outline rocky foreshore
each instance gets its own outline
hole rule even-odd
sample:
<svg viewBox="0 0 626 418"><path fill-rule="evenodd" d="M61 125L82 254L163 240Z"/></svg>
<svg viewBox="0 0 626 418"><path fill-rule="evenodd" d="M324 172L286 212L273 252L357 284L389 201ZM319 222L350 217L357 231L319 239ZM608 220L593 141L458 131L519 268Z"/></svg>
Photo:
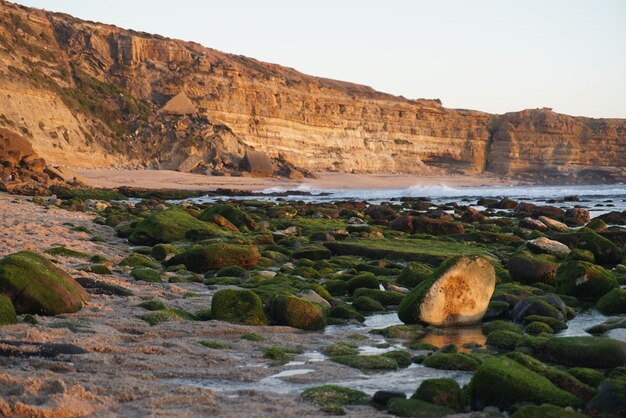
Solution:
<svg viewBox="0 0 626 418"><path fill-rule="evenodd" d="M379 206L360 201L309 203L295 201L227 200L210 204L184 200L174 205L161 199L173 196L140 194L142 201L119 200L119 191L67 190L61 198L29 199L0 194L0 416L320 416L346 414L350 416L494 416L622 417L626 409L626 343L621 332L626 326L625 212L610 212L592 219L586 209L536 205L504 198L437 204L427 198L403 198ZM584 332L569 333L589 313L607 320Z"/></svg>

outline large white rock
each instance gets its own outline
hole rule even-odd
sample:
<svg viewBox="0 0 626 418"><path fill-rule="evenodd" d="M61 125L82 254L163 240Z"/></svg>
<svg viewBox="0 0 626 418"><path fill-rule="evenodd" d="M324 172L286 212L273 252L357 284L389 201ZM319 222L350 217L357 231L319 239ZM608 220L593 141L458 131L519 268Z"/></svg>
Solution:
<svg viewBox="0 0 626 418"><path fill-rule="evenodd" d="M475 323L481 320L485 313L494 290L496 281L494 268L490 261L482 257L474 256L470 257L461 257L437 277L422 283L412 290L401 303L398 311L401 320L406 323L421 322L438 326L458 325Z"/></svg>

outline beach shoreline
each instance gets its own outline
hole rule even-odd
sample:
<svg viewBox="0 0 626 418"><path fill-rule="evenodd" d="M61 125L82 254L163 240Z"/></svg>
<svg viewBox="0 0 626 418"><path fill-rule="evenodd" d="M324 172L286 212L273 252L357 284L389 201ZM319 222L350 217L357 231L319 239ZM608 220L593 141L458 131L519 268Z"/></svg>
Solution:
<svg viewBox="0 0 626 418"><path fill-rule="evenodd" d="M338 190L361 189L396 189L414 186L442 186L457 187L502 186L519 185L520 181L492 176L466 175L436 175L422 176L402 174L358 174L329 172L315 173L316 178L307 178L300 180L294 180L283 178L274 178L211 176L165 170L96 169L81 169L76 171L88 185L100 188L114 188L124 186L152 189L202 190L211 191L222 189L258 191L269 190Z"/></svg>

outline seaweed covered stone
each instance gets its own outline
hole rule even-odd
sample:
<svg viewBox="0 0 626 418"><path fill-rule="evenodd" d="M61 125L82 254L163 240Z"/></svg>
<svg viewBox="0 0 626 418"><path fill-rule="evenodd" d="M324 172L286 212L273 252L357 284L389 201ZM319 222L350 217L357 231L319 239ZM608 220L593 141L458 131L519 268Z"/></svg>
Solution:
<svg viewBox="0 0 626 418"><path fill-rule="evenodd" d="M614 288L599 299L595 307L602 313L606 315L626 314L626 289L620 288Z"/></svg>
<svg viewBox="0 0 626 418"><path fill-rule="evenodd" d="M582 261L570 261L563 264L558 268L555 285L558 293L569 295L584 299L596 300L618 286L616 278L608 271L602 267L597 265Z"/></svg>
<svg viewBox="0 0 626 418"><path fill-rule="evenodd" d="M412 399L418 399L433 404L449 408L458 411L463 410L463 394L460 386L453 378L437 378L435 379L428 379L423 381L412 397Z"/></svg>
<svg viewBox="0 0 626 418"><path fill-rule="evenodd" d="M558 265L556 257L548 254L534 254L527 250L520 250L513 254L509 260L507 267L512 279L527 284L532 284L538 282L554 285L554 282Z"/></svg>
<svg viewBox="0 0 626 418"><path fill-rule="evenodd" d="M284 325L305 330L317 330L322 329L326 326L325 311L320 305L298 297L290 295L279 295L271 299L271 317L280 325Z"/></svg>
<svg viewBox="0 0 626 418"><path fill-rule="evenodd" d="M406 295L400 304L398 311L399 318L405 323L409 324L422 322L434 325L448 325L476 323L482 319L495 288L495 271L493 266L486 258L478 256L469 257L455 257L447 261L434 272L430 279L423 281Z"/></svg>
<svg viewBox="0 0 626 418"><path fill-rule="evenodd" d="M249 290L223 289L215 293L212 299L211 306L211 318L221 320L233 323L248 325L267 325L269 322L265 314L262 301L257 294Z"/></svg>
<svg viewBox="0 0 626 418"><path fill-rule="evenodd" d="M11 301L9 298L1 294L0 295L0 326L5 325L13 324L17 323L16 313Z"/></svg>
<svg viewBox="0 0 626 418"><path fill-rule="evenodd" d="M244 211L234 205L226 203L221 203L219 204L215 204L210 207L201 213L197 218L203 221L214 221L215 215L218 215L224 218L240 230L245 227L250 230L256 230L257 228L256 222Z"/></svg>
<svg viewBox="0 0 626 418"><path fill-rule="evenodd" d="M546 403L559 406L569 406L578 407L582 406L582 402L572 394L557 387L545 377L523 366L510 358L492 357L485 360L475 372L469 384L469 393L472 406L478 410L491 405L507 410L519 402L528 402L538 404Z"/></svg>
<svg viewBox="0 0 626 418"><path fill-rule="evenodd" d="M534 346L533 354L537 357L543 360L569 366L578 367L601 368L611 368L626 365L626 342L616 340L608 338L600 338L588 336L581 336L579 337L563 337L543 339L536 339Z"/></svg>
<svg viewBox="0 0 626 418"><path fill-rule="evenodd" d="M162 212L156 212L140 222L135 227L129 237L129 242L136 245L155 245L161 243L169 243L182 240L190 233L190 231L205 238L225 236L228 232L213 224L197 219L185 211L179 208L172 208Z"/></svg>
<svg viewBox="0 0 626 418"><path fill-rule="evenodd" d="M57 267L48 259L36 253L29 251L23 251L6 256L0 262L0 292L9 297L18 314L25 314L58 315L56 314L77 312L89 298L87 293L68 273Z"/></svg>
<svg viewBox="0 0 626 418"><path fill-rule="evenodd" d="M255 268L261 257L256 247L251 246L220 243L201 246L196 246L172 257L166 263L167 266L172 266L180 264L184 264L190 271L197 273L203 273L210 270L218 270L230 266L236 265L247 269L251 269Z"/></svg>

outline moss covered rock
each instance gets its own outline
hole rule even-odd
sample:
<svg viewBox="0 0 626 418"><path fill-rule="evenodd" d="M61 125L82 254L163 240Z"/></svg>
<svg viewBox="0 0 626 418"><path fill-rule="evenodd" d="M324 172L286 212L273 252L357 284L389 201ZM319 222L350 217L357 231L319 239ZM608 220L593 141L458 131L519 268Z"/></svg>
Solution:
<svg viewBox="0 0 626 418"><path fill-rule="evenodd" d="M470 355L463 353L435 353L425 358L423 364L424 366L443 370L450 370L473 371L479 368L480 362Z"/></svg>
<svg viewBox="0 0 626 418"><path fill-rule="evenodd" d="M244 211L231 204L214 204L199 215L198 218L203 221L214 221L214 215L220 215L226 219L240 230L245 227L250 230L256 230L257 228L256 222Z"/></svg>
<svg viewBox="0 0 626 418"><path fill-rule="evenodd" d="M323 329L326 325L325 313L323 308L319 305L304 299L289 295L275 296L271 301L271 316L279 325L285 325L304 330L316 330Z"/></svg>
<svg viewBox="0 0 626 418"><path fill-rule="evenodd" d="M358 275L357 275L348 280L347 284L349 293L352 294L358 289L364 288L371 289L379 289L380 282L373 273L363 273Z"/></svg>
<svg viewBox="0 0 626 418"><path fill-rule="evenodd" d="M485 258L478 256L470 257L455 257L447 261L434 272L431 278L421 283L407 294L400 304L398 311L399 319L408 324L423 322L434 325L449 325L474 323L480 321L486 311L495 287L495 273L493 265Z"/></svg>
<svg viewBox="0 0 626 418"><path fill-rule="evenodd" d="M358 405L367 404L370 398L366 393L350 388L334 385L324 385L306 389L301 393L301 398L318 405L325 411L330 413L344 415L343 407L350 405Z"/></svg>
<svg viewBox="0 0 626 418"><path fill-rule="evenodd" d="M365 370L392 370L398 368L398 363L392 358L379 355L360 355L357 354L353 355L344 355L331 357L331 360L338 363L343 364L349 367Z"/></svg>
<svg viewBox="0 0 626 418"><path fill-rule="evenodd" d="M502 329L503 330L496 330L492 332L487 336L486 343L489 346L494 347L500 350L507 351L514 350L518 342L522 337L520 333Z"/></svg>
<svg viewBox="0 0 626 418"><path fill-rule="evenodd" d="M581 407L583 402L570 393L558 388L546 378L511 359L498 357L492 357L484 361L476 371L469 384L469 394L473 408L480 409L490 405L496 406L507 411L515 404L519 402L527 402L539 404L546 403L565 407L566 406Z"/></svg>
<svg viewBox="0 0 626 418"><path fill-rule="evenodd" d="M623 254L621 248L606 238L592 231L583 229L589 232L582 232L577 235L579 235L578 248L585 249L591 251L594 255L596 262L600 264L617 264L622 262Z"/></svg>
<svg viewBox="0 0 626 418"><path fill-rule="evenodd" d="M165 263L169 266L174 265L183 264L190 270L197 273L203 273L209 270L218 270L225 267L235 265L248 269L254 269L261 258L257 248L252 246L237 245L221 243L194 247L174 256Z"/></svg>
<svg viewBox="0 0 626 418"><path fill-rule="evenodd" d="M418 399L428 403L449 408L456 411L462 410L464 405L462 400L463 394L460 386L454 379L448 378L439 378L435 379L428 379L423 381L412 397L412 399Z"/></svg>
<svg viewBox="0 0 626 418"><path fill-rule="evenodd" d="M538 339L533 354L537 357L546 361L564 365L578 367L601 368L614 368L626 364L626 343L621 341L606 338L590 337L583 336L581 337L563 337L544 339Z"/></svg>
<svg viewBox="0 0 626 418"><path fill-rule="evenodd" d="M411 263L405 267L405 269L397 276L396 282L400 285L411 289L413 288L422 282L430 278L434 270L429 266L425 264L421 263Z"/></svg>
<svg viewBox="0 0 626 418"><path fill-rule="evenodd" d="M404 294L398 292L392 291L384 291L376 289L360 288L355 291L353 295L356 299L357 298L362 296L370 298L378 302L385 307L390 306L398 306L401 302L404 297Z"/></svg>
<svg viewBox="0 0 626 418"><path fill-rule="evenodd" d="M493 332L499 330L504 330L516 333L521 335L521 329L516 325L511 322L502 320L496 320L483 324L482 330L484 335L489 335Z"/></svg>
<svg viewBox="0 0 626 418"><path fill-rule="evenodd" d="M0 261L0 293L4 293L11 301L17 314L31 314L52 315L75 312L81 309L84 302L89 299L87 292L67 273L56 266L46 258L36 253L29 251L24 251L9 255Z"/></svg>
<svg viewBox="0 0 626 418"><path fill-rule="evenodd" d="M578 367L574 367L567 370L567 372L576 378L580 381L590 386L591 387L595 388L605 379L604 375L600 372L596 370L590 368Z"/></svg>
<svg viewBox="0 0 626 418"><path fill-rule="evenodd" d="M172 208L165 211L154 213L147 218L137 224L129 237L129 242L136 245L155 245L161 243L168 243L183 240L190 231L196 231L206 238L224 236L227 232L214 225L195 218L180 208Z"/></svg>
<svg viewBox="0 0 626 418"><path fill-rule="evenodd" d="M544 418L583 418L586 416L569 409L565 409L557 406L544 404L545 405L527 405L519 407L511 416L511 418L535 418L539 417Z"/></svg>
<svg viewBox="0 0 626 418"><path fill-rule="evenodd" d="M387 404L387 411L391 414L402 417L432 418L452 415L456 412L452 409L436 405L417 399L413 399L391 398Z"/></svg>
<svg viewBox="0 0 626 418"><path fill-rule="evenodd" d="M14 308L9 298L1 294L0 295L0 326L5 325L13 324L17 323L16 313Z"/></svg>
<svg viewBox="0 0 626 418"><path fill-rule="evenodd" d="M385 309L383 305L379 302L366 296L359 296L353 301L352 306L358 311L362 313L371 313L381 311Z"/></svg>
<svg viewBox="0 0 626 418"><path fill-rule="evenodd" d="M603 381L598 387L598 395L588 403L585 411L592 416L611 417L623 417L626 410L626 377L615 377Z"/></svg>
<svg viewBox="0 0 626 418"><path fill-rule="evenodd" d="M596 309L605 315L609 315L626 314L626 289L620 288L614 288L599 299L596 305Z"/></svg>
<svg viewBox="0 0 626 418"><path fill-rule="evenodd" d="M133 253L120 261L119 266L138 267L148 267L153 269L157 269L160 267L159 264L149 257L143 254Z"/></svg>
<svg viewBox="0 0 626 418"><path fill-rule="evenodd" d="M257 294L249 290L224 289L215 293L212 299L211 306L211 317L218 320L247 325L267 325L269 322L265 314L262 301Z"/></svg>
<svg viewBox="0 0 626 418"><path fill-rule="evenodd" d="M558 265L556 257L546 254L534 254L527 250L522 250L514 253L509 260L507 267L513 280L527 284L532 284L538 282L550 284L554 284L554 282Z"/></svg>
<svg viewBox="0 0 626 418"><path fill-rule="evenodd" d="M166 259L170 254L176 254L180 252L178 248L172 244L157 244L151 249L150 254L155 260L162 261Z"/></svg>
<svg viewBox="0 0 626 418"><path fill-rule="evenodd" d="M587 299L596 300L618 286L617 281L613 275L602 267L597 265L582 261L571 261L563 264L557 269L556 286L557 292L583 299Z"/></svg>
<svg viewBox="0 0 626 418"><path fill-rule="evenodd" d="M131 276L137 280L142 281L157 283L162 283L161 274L157 271L148 267L135 267L131 272Z"/></svg>

